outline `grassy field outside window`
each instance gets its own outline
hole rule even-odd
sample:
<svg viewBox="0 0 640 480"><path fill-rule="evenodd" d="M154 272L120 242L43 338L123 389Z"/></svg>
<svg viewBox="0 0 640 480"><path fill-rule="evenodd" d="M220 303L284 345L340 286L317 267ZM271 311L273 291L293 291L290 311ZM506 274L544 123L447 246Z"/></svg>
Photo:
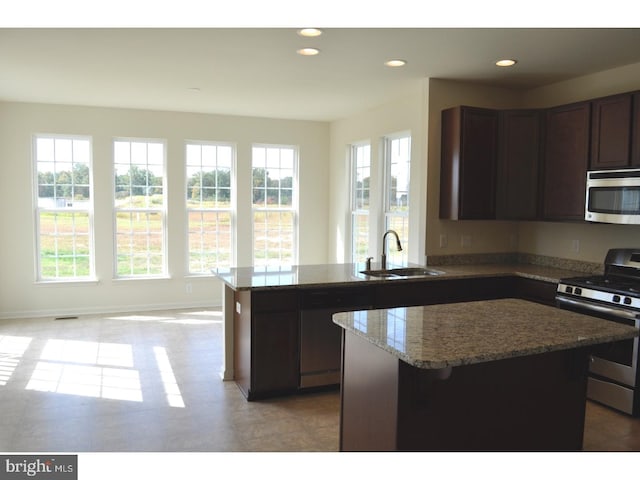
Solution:
<svg viewBox="0 0 640 480"><path fill-rule="evenodd" d="M94 276L93 257L91 139L87 137L55 135L35 135L34 140L34 171L36 214L37 279L45 281L61 281L90 279Z"/></svg>
<svg viewBox="0 0 640 480"><path fill-rule="evenodd" d="M115 206L115 238L116 248L115 271L116 277L145 277L162 276L166 274L166 247L165 194L165 141L136 139L118 139L114 141Z"/></svg>

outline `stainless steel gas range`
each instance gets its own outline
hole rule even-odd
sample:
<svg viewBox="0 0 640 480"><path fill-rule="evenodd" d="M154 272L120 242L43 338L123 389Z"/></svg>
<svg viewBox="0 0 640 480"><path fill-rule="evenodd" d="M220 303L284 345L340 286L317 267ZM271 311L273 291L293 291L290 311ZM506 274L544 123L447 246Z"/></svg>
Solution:
<svg viewBox="0 0 640 480"><path fill-rule="evenodd" d="M556 300L558 307L572 310L640 328L640 248L609 249L605 259L603 275L596 275L563 279L559 282L556 295ZM603 345L594 352L591 359L587 396L591 399L634 416L640 416L640 382L638 366L639 359L638 336L633 339Z"/></svg>

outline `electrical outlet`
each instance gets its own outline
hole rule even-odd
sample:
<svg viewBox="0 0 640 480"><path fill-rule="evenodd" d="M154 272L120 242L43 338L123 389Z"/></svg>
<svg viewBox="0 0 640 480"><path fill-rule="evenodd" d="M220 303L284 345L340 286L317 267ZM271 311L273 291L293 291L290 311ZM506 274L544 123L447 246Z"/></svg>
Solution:
<svg viewBox="0 0 640 480"><path fill-rule="evenodd" d="M465 248L467 248L471 247L471 235L462 235L461 238L461 246Z"/></svg>
<svg viewBox="0 0 640 480"><path fill-rule="evenodd" d="M440 234L439 243L440 248L446 248L447 246L447 235L445 234Z"/></svg>

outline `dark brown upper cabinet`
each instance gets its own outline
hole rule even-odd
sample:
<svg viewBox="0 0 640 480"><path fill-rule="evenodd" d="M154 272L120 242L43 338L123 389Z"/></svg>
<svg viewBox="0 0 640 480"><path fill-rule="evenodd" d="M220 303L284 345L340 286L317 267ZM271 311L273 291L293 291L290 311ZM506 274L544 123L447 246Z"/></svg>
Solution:
<svg viewBox="0 0 640 480"><path fill-rule="evenodd" d="M584 207L586 187L586 174L589 164L591 103L587 101L553 108L547 110L545 122L545 129L546 133L543 172L543 219L552 221L569 220L584 220Z"/></svg>
<svg viewBox="0 0 640 480"><path fill-rule="evenodd" d="M442 117L440 204L440 218L453 220L472 219L495 219L496 170L498 133L498 112L490 109L462 106L443 110Z"/></svg>
<svg viewBox="0 0 640 480"><path fill-rule="evenodd" d="M500 219L511 220L534 220L538 218L539 208L539 180L544 114L542 110L504 110L499 113L499 142L496 217Z"/></svg>
<svg viewBox="0 0 640 480"><path fill-rule="evenodd" d="M591 147L591 156L590 169L594 170L631 167L631 151L633 94L621 94L592 100Z"/></svg>
<svg viewBox="0 0 640 480"><path fill-rule="evenodd" d="M634 167L640 167L640 92L637 92L632 95L632 102L633 106L632 111L632 128L631 151L631 165Z"/></svg>

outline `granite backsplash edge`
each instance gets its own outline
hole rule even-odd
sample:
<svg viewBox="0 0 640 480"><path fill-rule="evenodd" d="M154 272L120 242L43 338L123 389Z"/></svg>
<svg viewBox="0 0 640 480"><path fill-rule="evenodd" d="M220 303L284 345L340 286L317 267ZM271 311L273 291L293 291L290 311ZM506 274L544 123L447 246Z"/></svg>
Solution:
<svg viewBox="0 0 640 480"><path fill-rule="evenodd" d="M603 269L603 264L563 258L524 253L511 252L509 253L489 253L467 254L445 255L431 255L427 257L427 265L432 266L459 265L492 264L529 264L574 271L589 274L595 274L602 273Z"/></svg>

